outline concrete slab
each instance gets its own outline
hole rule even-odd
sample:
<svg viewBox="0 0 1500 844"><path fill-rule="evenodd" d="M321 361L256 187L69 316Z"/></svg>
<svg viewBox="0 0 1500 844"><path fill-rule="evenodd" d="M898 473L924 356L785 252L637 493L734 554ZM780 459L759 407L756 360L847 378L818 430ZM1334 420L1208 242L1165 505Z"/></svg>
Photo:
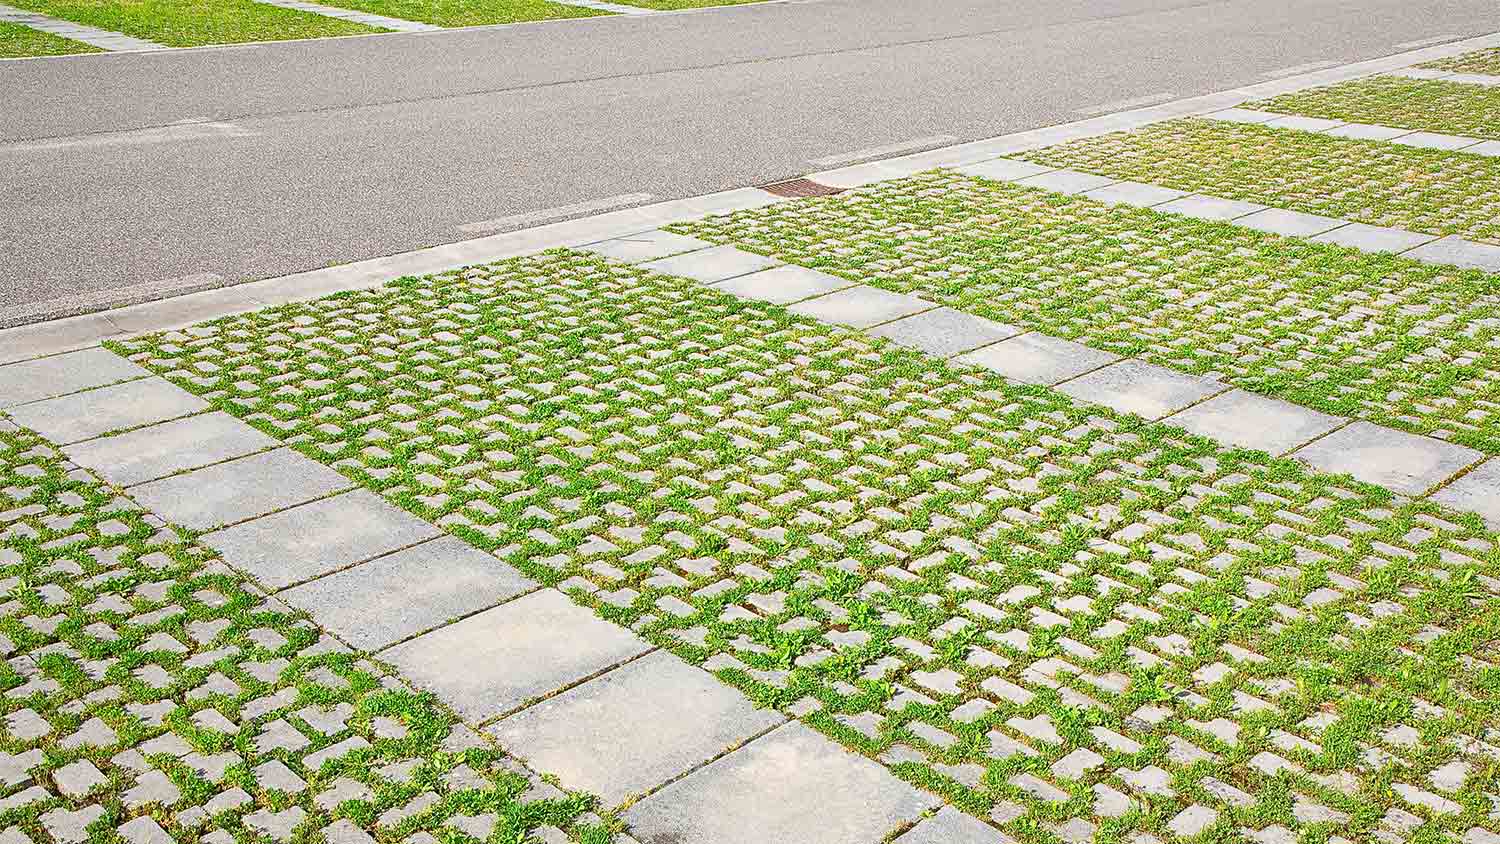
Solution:
<svg viewBox="0 0 1500 844"><path fill-rule="evenodd" d="M1112 205L1120 204L1138 207L1153 207L1188 196L1188 192L1145 183L1130 181L1122 181L1100 188L1085 192L1082 196Z"/></svg>
<svg viewBox="0 0 1500 844"><path fill-rule="evenodd" d="M335 471L289 449L279 449L225 462L144 484L132 489L131 493L138 503L166 520L193 530L206 530L252 518L328 495L352 485L350 481Z"/></svg>
<svg viewBox="0 0 1500 844"><path fill-rule="evenodd" d="M1117 179L1071 170L1060 169L1018 180L1018 184L1066 194L1080 194L1114 183Z"/></svg>
<svg viewBox="0 0 1500 844"><path fill-rule="evenodd" d="M1393 139L1390 142L1401 145L1428 149L1447 150L1459 150L1478 144L1482 139L1429 132L1413 132Z"/></svg>
<svg viewBox="0 0 1500 844"><path fill-rule="evenodd" d="M1029 333L967 353L956 359L961 362L986 368L1016 381L1050 386L1119 360L1120 356L1093 349L1078 343L1035 333Z"/></svg>
<svg viewBox="0 0 1500 844"><path fill-rule="evenodd" d="M1430 438L1398 431L1362 421L1358 421L1292 453L1297 458L1322 471L1349 474L1360 480L1381 486L1406 495L1421 495L1484 457L1482 453L1472 449Z"/></svg>
<svg viewBox="0 0 1500 844"><path fill-rule="evenodd" d="M203 540L233 566L254 576L267 588L276 590L443 535L441 529L404 511L368 490L359 489L308 503L206 535Z"/></svg>
<svg viewBox="0 0 1500 844"><path fill-rule="evenodd" d="M1287 402L1261 396L1241 390L1232 390L1165 418L1165 422L1227 445L1263 451L1278 456L1333 430L1348 421L1340 417L1321 413Z"/></svg>
<svg viewBox="0 0 1500 844"><path fill-rule="evenodd" d="M1050 172L1057 168L1025 161L1003 158L998 158L954 168L963 175L998 181L1012 182Z"/></svg>
<svg viewBox="0 0 1500 844"><path fill-rule="evenodd" d="M433 692L469 721L480 722L516 711L532 700L573 685L652 649L650 645L625 629L599 618L554 589L543 589L412 639L382 653L382 658L396 666L408 679Z"/></svg>
<svg viewBox="0 0 1500 844"><path fill-rule="evenodd" d="M1157 206L1158 211L1174 213L1199 219L1218 221L1230 221L1267 209L1266 205L1195 194Z"/></svg>
<svg viewBox="0 0 1500 844"><path fill-rule="evenodd" d="M455 537L445 536L339 571L285 591L279 596L286 602L307 611L317 623L360 650L375 651L458 618L486 609L537 587L536 583L511 567Z"/></svg>
<svg viewBox="0 0 1500 844"><path fill-rule="evenodd" d="M1463 150L1466 154L1483 155L1493 157L1500 157L1500 141L1492 140L1488 140Z"/></svg>
<svg viewBox="0 0 1500 844"><path fill-rule="evenodd" d="M243 456L275 447L278 441L228 414L218 411L166 422L104 438L85 441L66 446L63 450L74 462L91 469L108 481L120 486L132 486L176 473Z"/></svg>
<svg viewBox="0 0 1500 844"><path fill-rule="evenodd" d="M1364 140L1389 141L1412 133L1412 130L1381 125L1360 123L1347 123L1338 127L1327 130L1324 134L1337 137Z"/></svg>
<svg viewBox="0 0 1500 844"><path fill-rule="evenodd" d="M786 265L729 279L714 285L715 289L744 298L784 305L812 297L825 295L841 289L853 286L855 282L814 270L794 265Z"/></svg>
<svg viewBox="0 0 1500 844"><path fill-rule="evenodd" d="M1347 224L1347 220L1316 215L1276 208L1267 209L1237 219L1235 224L1275 234L1298 237L1309 237L1326 232Z"/></svg>
<svg viewBox="0 0 1500 844"><path fill-rule="evenodd" d="M590 251L612 259L632 264L656 260L673 255L712 248L712 243L695 238L659 230L653 230L634 235L604 241L583 247L584 251Z"/></svg>
<svg viewBox="0 0 1500 844"><path fill-rule="evenodd" d="M1313 241L1347 246L1369 252L1387 252L1400 253L1437 239L1436 235L1423 234L1394 228L1373 226L1361 223L1350 224L1313 237Z"/></svg>
<svg viewBox="0 0 1500 844"><path fill-rule="evenodd" d="M208 410L210 406L207 402L160 378L152 377L53 398L11 408L8 412L16 422L39 433L54 443L64 445L99 436L109 432L151 424Z"/></svg>
<svg viewBox="0 0 1500 844"><path fill-rule="evenodd" d="M1239 108L1229 108L1203 115L1205 118L1220 121L1247 124L1263 124L1277 117L1275 113Z"/></svg>
<svg viewBox="0 0 1500 844"><path fill-rule="evenodd" d="M615 807L633 795L643 794L787 720L774 710L758 709L741 693L670 653L658 650L496 723L490 730L502 747L527 761L533 769L555 774L565 787L597 794L603 807Z"/></svg>
<svg viewBox="0 0 1500 844"><path fill-rule="evenodd" d="M859 285L798 303L788 308L791 312L827 322L858 328L866 328L934 308L934 304L910 295L897 293L866 285Z"/></svg>
<svg viewBox="0 0 1500 844"><path fill-rule="evenodd" d="M1343 125L1346 121L1328 119L1296 115L1282 115L1274 118L1262 124L1267 127L1276 128L1291 129L1300 131L1321 132Z"/></svg>
<svg viewBox="0 0 1500 844"><path fill-rule="evenodd" d="M895 829L941 802L894 777L881 765L846 750L801 723L793 722L698 770L632 806L622 816L641 844L764 844L768 842L796 842L800 844L861 844L879 841Z"/></svg>
<svg viewBox="0 0 1500 844"><path fill-rule="evenodd" d="M964 312L942 307L900 319L870 329L870 333L939 357L948 357L1013 337L1021 333L1024 329L986 319Z"/></svg>
<svg viewBox="0 0 1500 844"><path fill-rule="evenodd" d="M0 366L0 409L150 375L147 370L103 348L92 348L48 357Z"/></svg>
<svg viewBox="0 0 1500 844"><path fill-rule="evenodd" d="M1428 263L1447 264L1494 273L1500 273L1500 246L1473 242L1459 237L1450 235L1427 243L1405 253L1403 256Z"/></svg>
<svg viewBox="0 0 1500 844"><path fill-rule="evenodd" d="M1147 419L1156 420L1226 390L1227 386L1213 379L1185 374L1136 360L1126 360L1083 375L1060 385L1059 390L1075 398L1103 405L1122 413L1133 413Z"/></svg>
<svg viewBox="0 0 1500 844"><path fill-rule="evenodd" d="M944 806L937 814L922 821L909 831L896 838L893 844L1010 844L1013 840L977 818L962 812L950 806Z"/></svg>
<svg viewBox="0 0 1500 844"><path fill-rule="evenodd" d="M1476 513L1492 528L1500 530L1500 458L1493 458L1450 484L1440 489L1431 496L1433 501L1460 511Z"/></svg>
<svg viewBox="0 0 1500 844"><path fill-rule="evenodd" d="M741 250L731 246L720 246L686 253L641 264L643 268L671 275L684 277L707 283L711 283L780 265L781 261Z"/></svg>

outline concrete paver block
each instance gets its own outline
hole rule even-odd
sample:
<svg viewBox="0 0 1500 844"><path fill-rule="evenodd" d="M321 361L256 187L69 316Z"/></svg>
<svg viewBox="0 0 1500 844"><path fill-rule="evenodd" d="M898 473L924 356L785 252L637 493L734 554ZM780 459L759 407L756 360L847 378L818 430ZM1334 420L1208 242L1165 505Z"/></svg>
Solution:
<svg viewBox="0 0 1500 844"><path fill-rule="evenodd" d="M1180 373L1169 369L1135 360L1126 360L1086 374L1062 384L1057 389L1078 399L1103 405L1122 413L1133 413L1147 419L1156 420L1225 390L1227 386L1212 379Z"/></svg>
<svg viewBox="0 0 1500 844"><path fill-rule="evenodd" d="M107 432L156 423L209 409L208 403L164 379L151 377L53 398L11 408L9 413L16 422L35 431L57 444L68 444L99 436Z"/></svg>
<svg viewBox="0 0 1500 844"><path fill-rule="evenodd" d="M149 374L145 369L103 348L93 348L0 366L0 409L144 376Z"/></svg>
<svg viewBox="0 0 1500 844"><path fill-rule="evenodd" d="M1500 529L1500 458L1493 458L1457 480L1434 493L1431 500L1461 511L1477 513L1491 528Z"/></svg>
<svg viewBox="0 0 1500 844"><path fill-rule="evenodd" d="M1418 131L1403 135L1391 140L1395 144L1420 148L1453 151L1477 145L1482 139L1429 132Z"/></svg>
<svg viewBox="0 0 1500 844"><path fill-rule="evenodd" d="M937 799L897 779L881 765L846 750L801 723L793 722L698 770L632 806L622 817L642 844L763 844L767 842L796 842L800 844L851 844L877 841L939 803Z"/></svg>
<svg viewBox="0 0 1500 844"><path fill-rule="evenodd" d="M1296 115L1282 115L1261 124L1269 128L1279 128L1313 132L1324 132L1344 124L1346 121Z"/></svg>
<svg viewBox="0 0 1500 844"><path fill-rule="evenodd" d="M1347 123L1328 130L1323 134L1351 139L1387 141L1410 134L1413 130L1374 124L1356 123Z"/></svg>
<svg viewBox="0 0 1500 844"><path fill-rule="evenodd" d="M1259 450L1278 456L1333 430L1348 421L1340 417L1322 413L1287 402L1239 390L1232 390L1165 418L1165 422L1226 445Z"/></svg>
<svg viewBox="0 0 1500 844"><path fill-rule="evenodd" d="M1500 141L1494 140L1489 140L1464 149L1463 151L1467 154L1500 157Z"/></svg>
<svg viewBox="0 0 1500 844"><path fill-rule="evenodd" d="M1118 355L1093 349L1078 343L1035 333L1029 333L961 355L957 361L987 368L1015 381L1050 386L1119 360Z"/></svg>
<svg viewBox="0 0 1500 844"><path fill-rule="evenodd" d="M811 317L819 320L857 328L866 328L933 308L934 304L910 295L897 293L866 285L859 285L799 303L788 308L791 312Z"/></svg>
<svg viewBox="0 0 1500 844"><path fill-rule="evenodd" d="M64 452L76 463L94 470L107 480L121 486L131 486L165 477L177 472L243 456L277 446L277 440L222 412L213 412L136 429L114 436L81 442L65 447Z"/></svg>
<svg viewBox="0 0 1500 844"><path fill-rule="evenodd" d="M712 248L713 244L696 238L659 230L654 230L639 234L603 241L582 248L588 251L631 264L656 260L673 255Z"/></svg>
<svg viewBox="0 0 1500 844"><path fill-rule="evenodd" d="M1266 210L1267 206L1249 202L1194 194L1157 206L1157 210L1205 220L1220 221L1231 221L1261 211Z"/></svg>
<svg viewBox="0 0 1500 844"><path fill-rule="evenodd" d="M643 268L670 275L685 277L707 283L711 283L780 265L778 260L744 251L731 246L718 246L706 249L682 254L641 264Z"/></svg>
<svg viewBox="0 0 1500 844"><path fill-rule="evenodd" d="M923 820L912 829L895 839L893 844L1009 844L1014 840L975 817L946 805L933 816Z"/></svg>
<svg viewBox="0 0 1500 844"><path fill-rule="evenodd" d="M1419 496L1485 456L1476 450L1430 438L1398 431L1362 421L1358 421L1296 451L1291 455L1320 470L1335 473L1347 473L1360 480L1385 487L1402 494Z"/></svg>
<svg viewBox="0 0 1500 844"><path fill-rule="evenodd" d="M1118 181L1113 178L1073 170L1060 169L1018 180L1018 184L1066 194L1078 194L1097 189Z"/></svg>
<svg viewBox="0 0 1500 844"><path fill-rule="evenodd" d="M880 325L870 330L871 334L936 356L947 357L1007 339L1021 333L1022 329L945 307L927 311Z"/></svg>
<svg viewBox="0 0 1500 844"><path fill-rule="evenodd" d="M1239 108L1229 108L1203 115L1205 118L1220 121L1247 124L1262 124L1274 119L1277 115L1270 112Z"/></svg>
<svg viewBox="0 0 1500 844"><path fill-rule="evenodd" d="M515 569L455 537L445 536L339 571L285 591L280 598L308 612L316 622L361 650L375 651L454 619L485 609L534 588L538 585Z"/></svg>
<svg viewBox="0 0 1500 844"><path fill-rule="evenodd" d="M1012 182L1050 172L1057 168L1025 161L1005 158L999 158L956 167L957 172L967 176L999 181Z"/></svg>
<svg viewBox="0 0 1500 844"><path fill-rule="evenodd" d="M1346 220L1277 208L1268 208L1235 220L1237 225L1271 233L1297 237L1309 237L1326 232L1347 224Z"/></svg>
<svg viewBox="0 0 1500 844"><path fill-rule="evenodd" d="M1403 252L1438 238L1434 235L1424 234L1386 227L1373 226L1361 223L1352 223L1313 237L1313 241L1347 246L1369 252Z"/></svg>
<svg viewBox="0 0 1500 844"><path fill-rule="evenodd" d="M650 650L651 646L627 630L599 618L554 589L543 589L417 637L382 653L382 658L397 666L406 678L431 691L469 720L479 722L512 712L530 700L567 687Z"/></svg>
<svg viewBox="0 0 1500 844"><path fill-rule="evenodd" d="M275 590L443 535L441 529L404 511L368 490L358 489L343 494L305 504L206 535L203 540L233 566L254 576L266 587Z"/></svg>
<svg viewBox="0 0 1500 844"><path fill-rule="evenodd" d="M147 483L132 489L132 496L143 506L169 521L194 530L206 530L248 519L328 495L352 485L337 472L288 449L279 449L229 461Z"/></svg>
<svg viewBox="0 0 1500 844"><path fill-rule="evenodd" d="M1084 193L1084 197L1113 205L1120 204L1138 207L1153 207L1188 196L1188 192L1175 189L1134 181L1122 181Z"/></svg>
<svg viewBox="0 0 1500 844"><path fill-rule="evenodd" d="M1457 236L1450 235L1427 243L1404 254L1405 257L1429 263L1448 264L1500 274L1500 246L1473 242Z"/></svg>
<svg viewBox="0 0 1500 844"><path fill-rule="evenodd" d="M732 278L714 285L715 289L744 298L784 305L789 304L811 297L824 295L854 285L851 281L796 265L786 265Z"/></svg>
<svg viewBox="0 0 1500 844"><path fill-rule="evenodd" d="M557 775L565 787L597 794L605 807L616 806L631 796L645 793L786 720L774 710L758 709L741 693L670 653L658 650L496 723L489 729L503 748L527 760L533 768Z"/></svg>

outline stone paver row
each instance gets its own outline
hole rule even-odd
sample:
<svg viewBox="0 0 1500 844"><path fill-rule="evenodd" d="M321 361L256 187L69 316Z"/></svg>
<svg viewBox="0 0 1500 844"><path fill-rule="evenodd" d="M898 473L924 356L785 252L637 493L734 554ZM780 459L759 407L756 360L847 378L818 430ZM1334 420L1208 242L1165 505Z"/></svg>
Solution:
<svg viewBox="0 0 1500 844"><path fill-rule="evenodd" d="M409 20L356 10L346 9L305 0L255 0L266 4L327 17L345 20L390 31L405 32L433 31L444 28L433 24Z"/></svg>
<svg viewBox="0 0 1500 844"><path fill-rule="evenodd" d="M165 45L107 30L55 18L45 15L0 4L0 21L19 24L93 46L106 51L135 51L168 49Z"/></svg>
<svg viewBox="0 0 1500 844"><path fill-rule="evenodd" d="M1500 141L1496 141L1427 131L1416 131L1404 128L1297 115L1243 108L1234 108L1203 115L1208 119L1312 132L1335 136L1385 141L1403 146L1464 152L1477 155L1500 156Z"/></svg>
<svg viewBox="0 0 1500 844"><path fill-rule="evenodd" d="M1494 87L1500 87L1500 76L1487 74L1471 73L1413 67L1399 70L1391 71L1385 75L1397 76L1420 80L1439 80Z"/></svg>

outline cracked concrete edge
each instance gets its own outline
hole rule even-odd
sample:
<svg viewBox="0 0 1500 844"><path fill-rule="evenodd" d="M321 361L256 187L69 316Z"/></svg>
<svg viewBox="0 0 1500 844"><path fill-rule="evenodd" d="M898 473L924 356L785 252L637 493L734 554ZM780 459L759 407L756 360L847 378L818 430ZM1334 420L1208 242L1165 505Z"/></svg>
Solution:
<svg viewBox="0 0 1500 844"><path fill-rule="evenodd" d="M71 317L0 330L0 365L92 346L106 340L179 327L206 320L346 291L373 288L400 276L426 274L640 233L672 223L785 201L758 189L746 187L622 210L334 266ZM1171 119L1219 111L1255 99L1336 83L1500 45L1498 32L1238 88L932 150L808 175L814 180L839 187L852 187L902 177L937 167L960 166L1067 141L1132 129Z"/></svg>

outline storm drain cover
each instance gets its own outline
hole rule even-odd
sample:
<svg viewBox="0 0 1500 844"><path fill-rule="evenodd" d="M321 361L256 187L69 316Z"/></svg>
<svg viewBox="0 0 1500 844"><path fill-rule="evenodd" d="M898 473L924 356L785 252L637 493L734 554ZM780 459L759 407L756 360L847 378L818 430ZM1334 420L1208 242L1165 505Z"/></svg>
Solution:
<svg viewBox="0 0 1500 844"><path fill-rule="evenodd" d="M845 189L825 185L805 178L798 178L791 180L765 185L761 189L778 196L789 197L807 197L832 195L840 193Z"/></svg>

